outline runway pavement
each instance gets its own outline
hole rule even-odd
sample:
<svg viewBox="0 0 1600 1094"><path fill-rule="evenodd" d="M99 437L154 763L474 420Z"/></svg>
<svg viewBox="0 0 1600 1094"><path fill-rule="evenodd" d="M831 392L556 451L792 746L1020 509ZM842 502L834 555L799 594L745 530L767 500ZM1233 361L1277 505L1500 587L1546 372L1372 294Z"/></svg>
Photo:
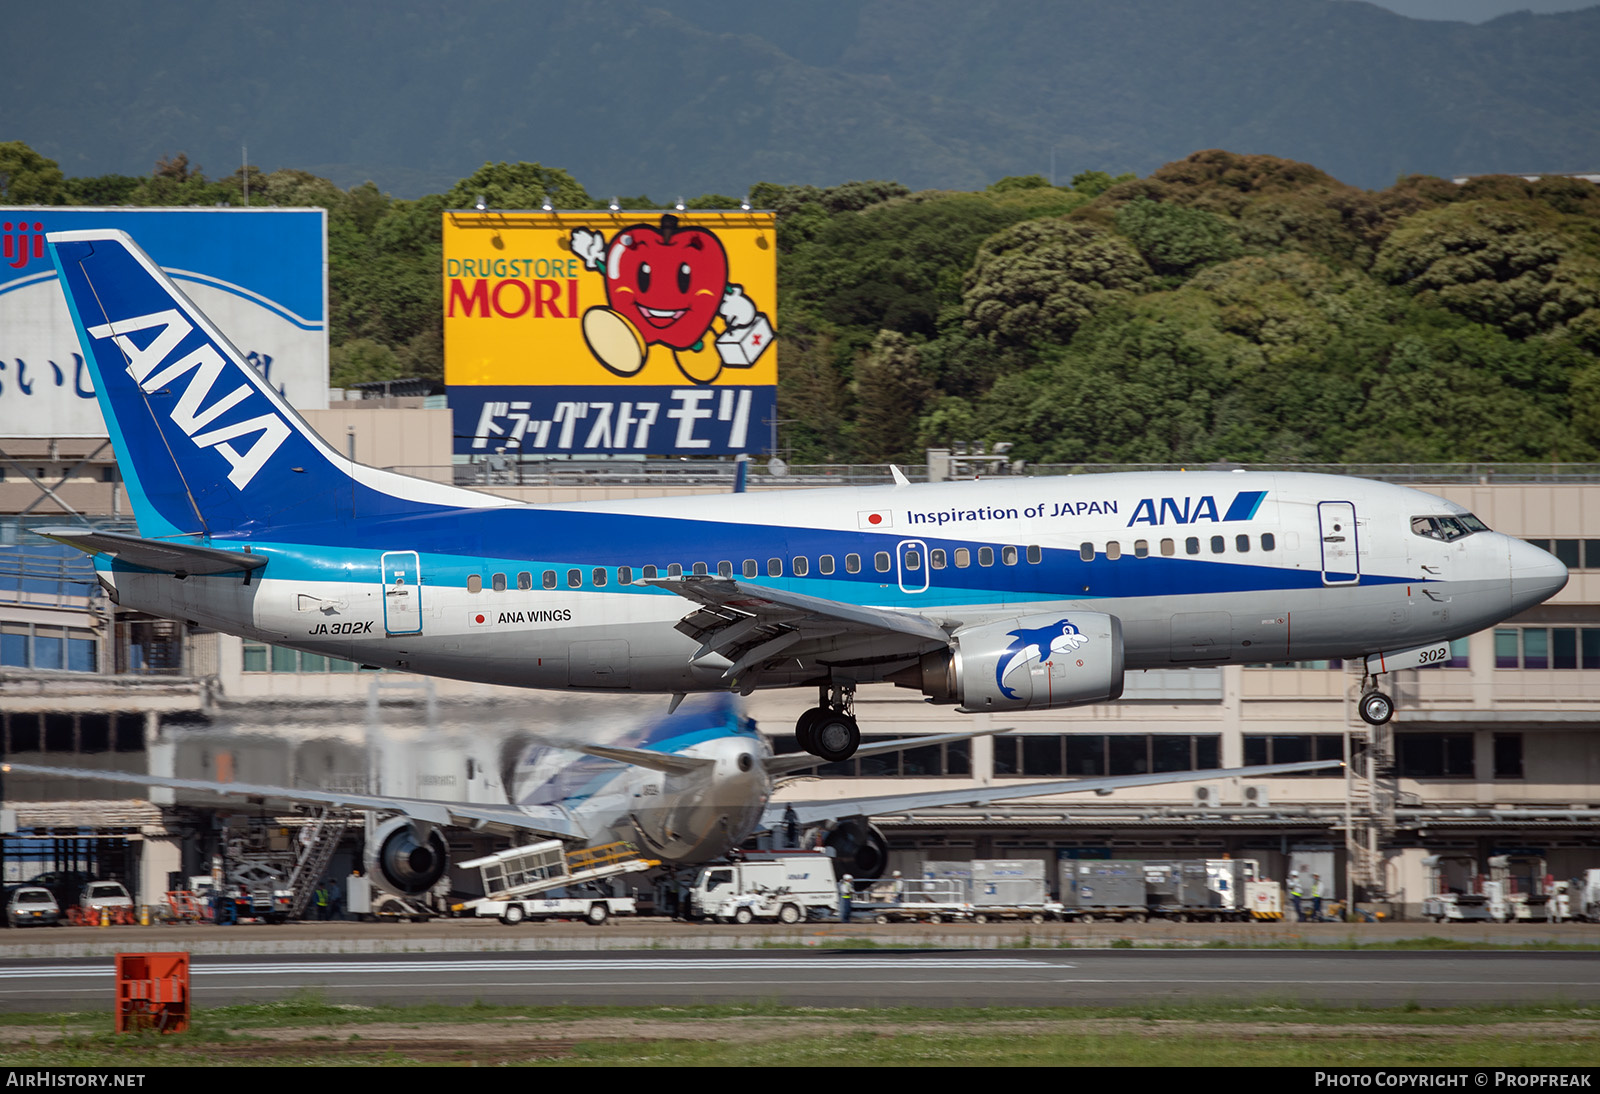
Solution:
<svg viewBox="0 0 1600 1094"><path fill-rule="evenodd" d="M622 919L598 928L572 922L502 926L495 921L443 920L426 923L306 923L281 925L36 928L0 931L0 1011L94 1009L111 998L111 953L147 950L183 950L192 954L195 1001L200 1006L281 999L311 988L330 1001L538 1004L635 1004L762 1000L817 1006L946 1005L1121 1005L1210 1000L1284 1000L1381 1006L1550 1001L1600 1003L1600 925L1268 924L1017 924L722 926ZM1379 942L1430 936L1479 941L1595 945L1592 951L1411 952L1361 948ZM1255 948L1304 944L1334 949Z"/></svg>

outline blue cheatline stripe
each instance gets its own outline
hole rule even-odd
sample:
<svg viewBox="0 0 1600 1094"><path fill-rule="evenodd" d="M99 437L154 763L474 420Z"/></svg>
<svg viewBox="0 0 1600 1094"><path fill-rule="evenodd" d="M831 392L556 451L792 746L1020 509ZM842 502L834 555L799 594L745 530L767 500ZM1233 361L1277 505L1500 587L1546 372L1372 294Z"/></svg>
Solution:
<svg viewBox="0 0 1600 1094"><path fill-rule="evenodd" d="M1224 522L1237 521L1246 521L1254 518L1266 495L1267 491L1247 491L1236 495L1223 518Z"/></svg>

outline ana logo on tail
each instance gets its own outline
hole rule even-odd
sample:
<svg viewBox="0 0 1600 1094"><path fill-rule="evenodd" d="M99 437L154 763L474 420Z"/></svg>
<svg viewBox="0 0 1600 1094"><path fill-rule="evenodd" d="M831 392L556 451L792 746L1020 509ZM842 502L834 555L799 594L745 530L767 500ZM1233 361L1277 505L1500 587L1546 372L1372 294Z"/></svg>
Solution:
<svg viewBox="0 0 1600 1094"><path fill-rule="evenodd" d="M206 407L205 402L229 361L209 341L172 363L167 361L195 328L178 310L169 310L89 328L88 333L95 340L111 337L127 358L126 371L147 395L171 384L186 373L193 373L168 417L197 447L214 449L230 464L229 482L243 491L290 434L290 427L280 416L270 412L203 432L217 418L257 393L252 384L241 384ZM154 328L160 328L144 348L140 348L129 335ZM230 442L254 435L255 439L242 453Z"/></svg>

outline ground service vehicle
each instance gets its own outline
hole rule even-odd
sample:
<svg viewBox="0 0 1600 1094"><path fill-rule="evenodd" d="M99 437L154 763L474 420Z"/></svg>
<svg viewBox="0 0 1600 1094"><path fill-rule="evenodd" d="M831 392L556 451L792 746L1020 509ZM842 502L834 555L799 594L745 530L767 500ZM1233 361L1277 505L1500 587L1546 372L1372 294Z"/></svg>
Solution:
<svg viewBox="0 0 1600 1094"><path fill-rule="evenodd" d="M839 909L838 883L832 857L820 852L753 854L741 861L703 867L690 890L690 914L698 918L745 924L760 919L790 924L823 915L837 916Z"/></svg>

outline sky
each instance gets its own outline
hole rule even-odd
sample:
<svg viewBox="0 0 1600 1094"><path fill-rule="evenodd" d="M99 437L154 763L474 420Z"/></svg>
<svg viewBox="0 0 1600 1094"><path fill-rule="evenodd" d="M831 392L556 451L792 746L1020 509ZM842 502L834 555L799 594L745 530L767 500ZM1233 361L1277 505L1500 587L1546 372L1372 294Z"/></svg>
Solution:
<svg viewBox="0 0 1600 1094"><path fill-rule="evenodd" d="M1595 6L1596 0L1369 0L1374 4L1412 18L1440 20L1456 20L1473 23L1480 23L1511 12L1528 11L1543 14L1569 11Z"/></svg>

